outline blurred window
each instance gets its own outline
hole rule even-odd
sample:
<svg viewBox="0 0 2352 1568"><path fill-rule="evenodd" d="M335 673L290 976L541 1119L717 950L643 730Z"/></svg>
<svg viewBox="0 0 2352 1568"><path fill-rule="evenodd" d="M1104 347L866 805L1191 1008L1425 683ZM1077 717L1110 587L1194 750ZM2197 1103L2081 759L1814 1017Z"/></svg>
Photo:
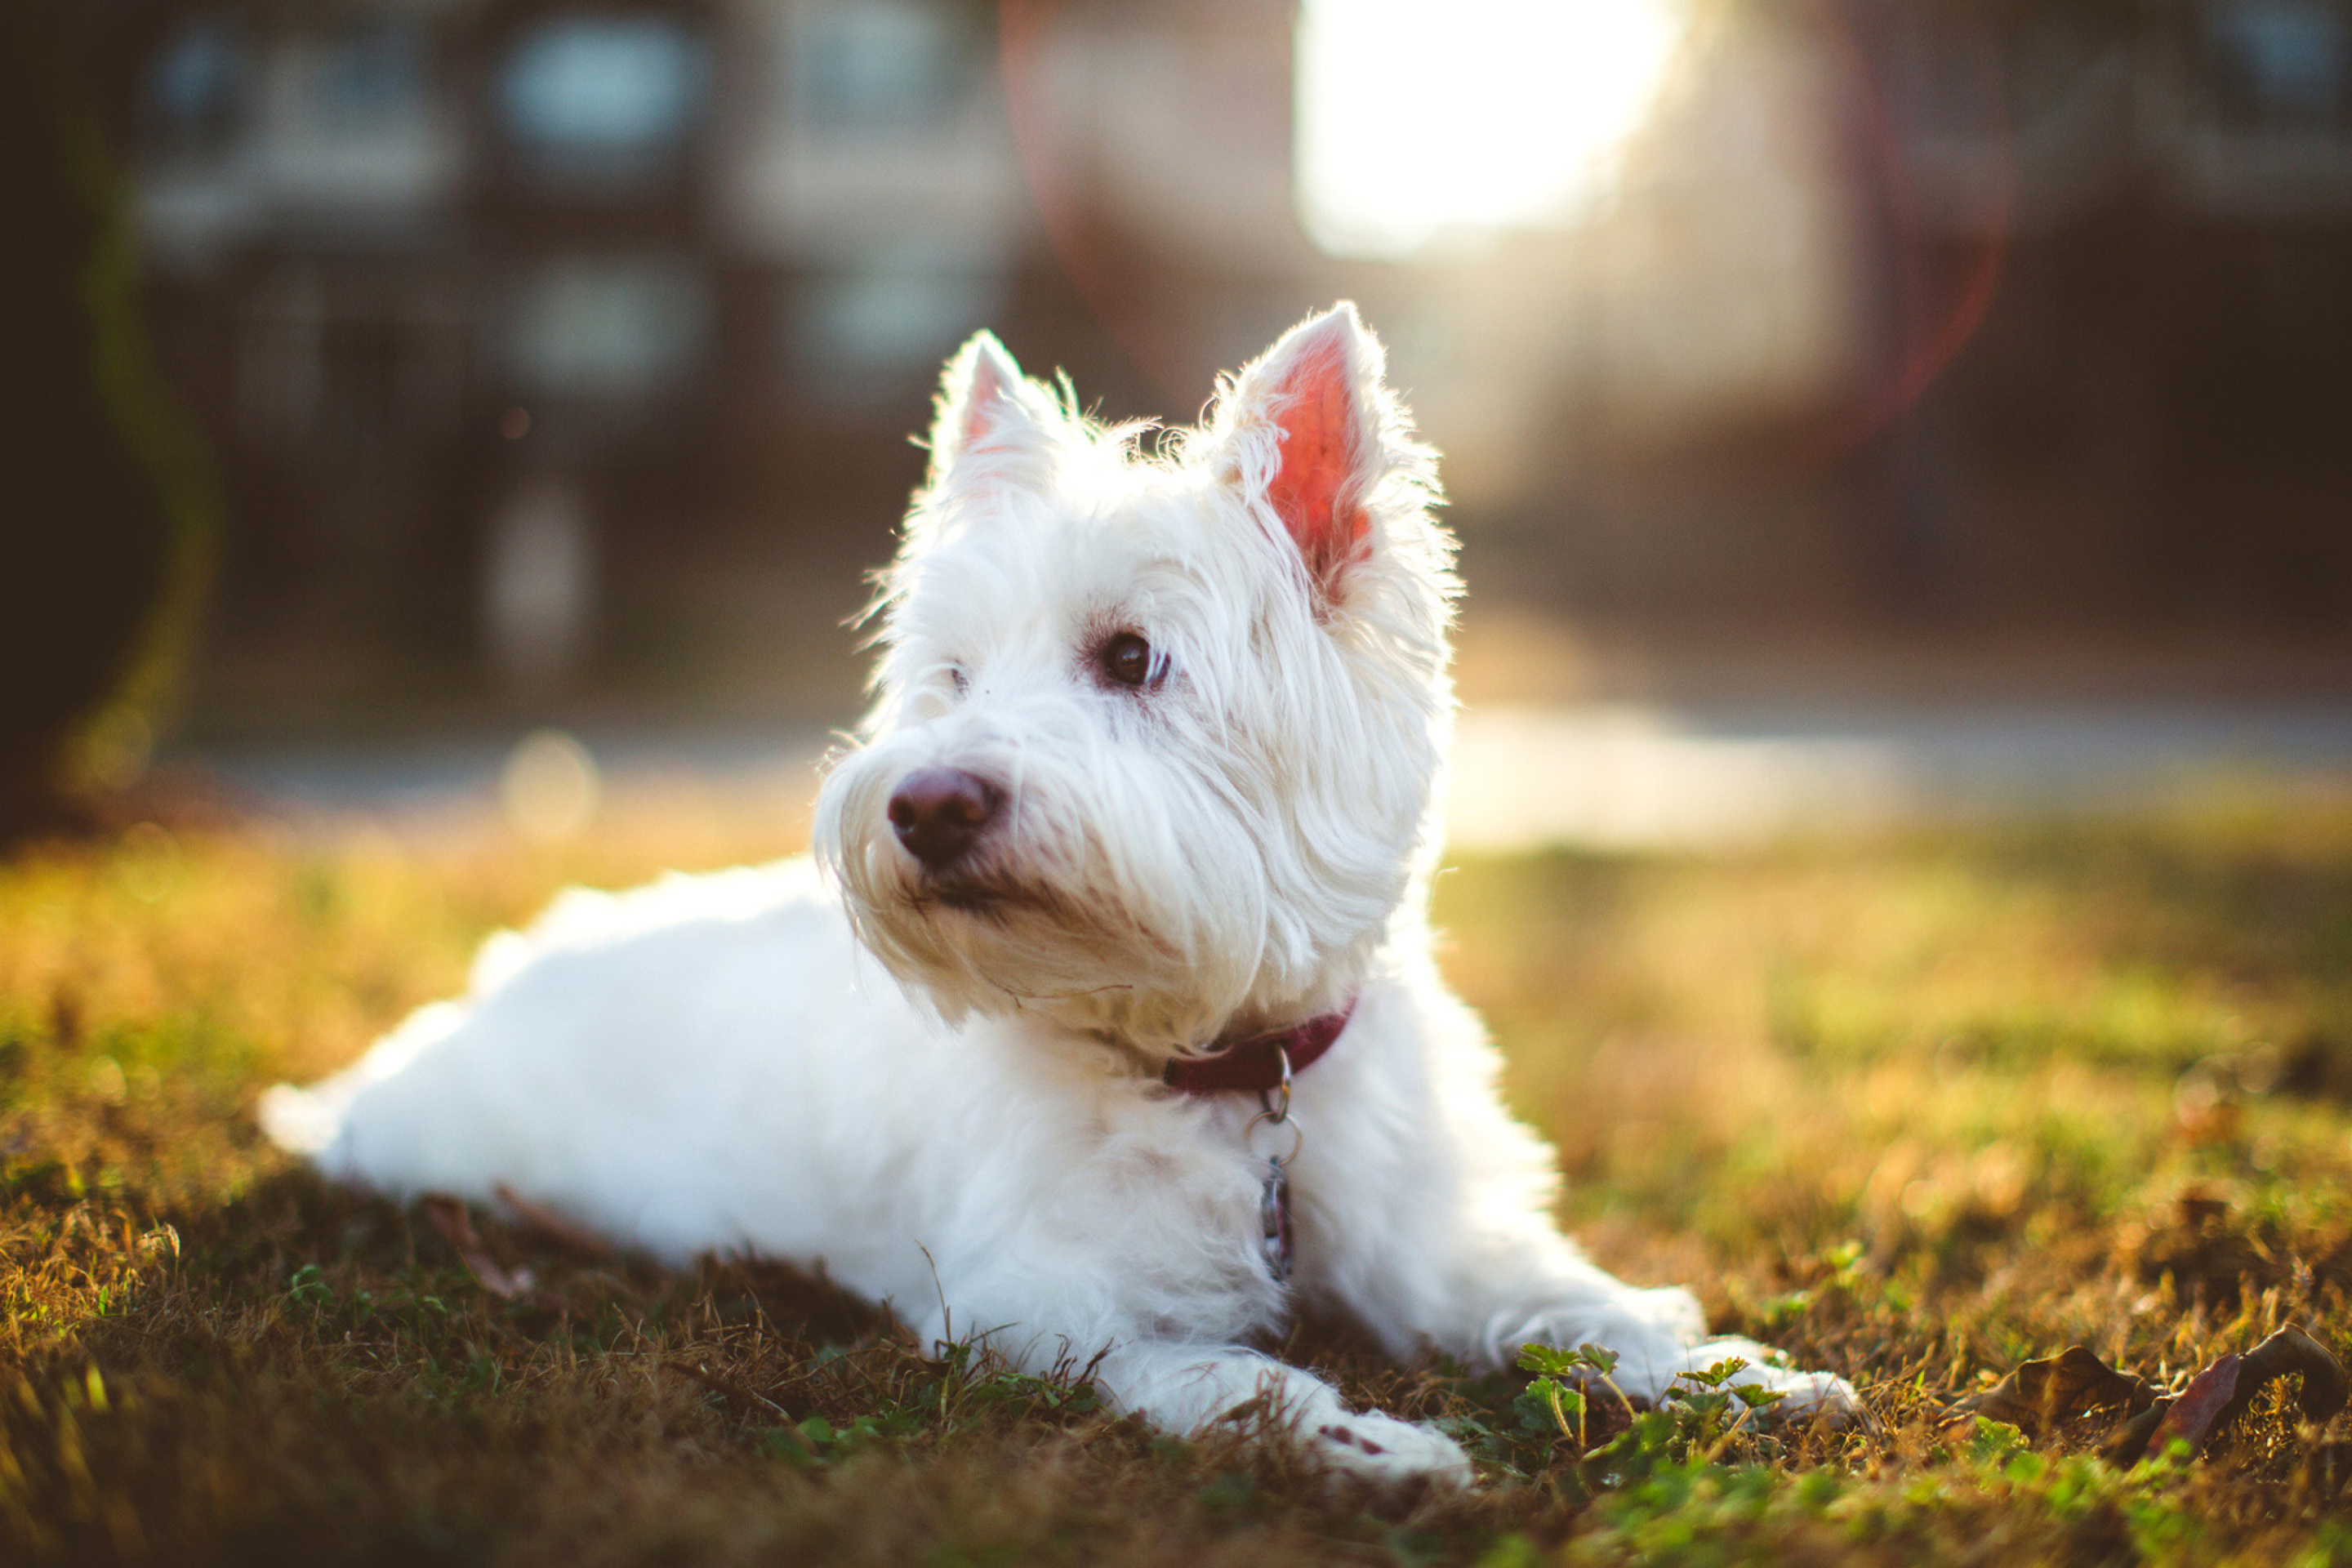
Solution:
<svg viewBox="0 0 2352 1568"><path fill-rule="evenodd" d="M947 353L994 315L1003 301L1003 279L994 273L943 267L920 257L882 258L862 269L814 277L795 287L787 315L786 359L805 383L824 385L829 396L856 399L890 395L904 386L926 382Z"/></svg>
<svg viewBox="0 0 2352 1568"><path fill-rule="evenodd" d="M421 32L414 24L377 23L353 28L334 39L320 62L316 81L319 107L323 116L339 126L356 130L412 119L424 112L427 89L427 48Z"/></svg>
<svg viewBox="0 0 2352 1568"><path fill-rule="evenodd" d="M251 52L241 34L224 22L202 21L187 27L151 58L141 87L141 117L150 152L167 156L199 159L219 155L236 141L245 125L252 77Z"/></svg>
<svg viewBox="0 0 2352 1568"><path fill-rule="evenodd" d="M614 400L640 399L672 391L695 373L706 352L710 312L709 291L699 273L684 261L667 258L602 258L572 257L553 261L523 281L510 300L503 343L507 369L522 391L537 395Z"/></svg>
<svg viewBox="0 0 2352 1568"><path fill-rule="evenodd" d="M2336 6L2309 0L2223 0L2206 8L2206 32L2222 110L2228 117L2246 123L2280 126L2325 126L2341 123L2347 111L2347 68L2352 68L2352 39L2344 13Z"/></svg>
<svg viewBox="0 0 2352 1568"><path fill-rule="evenodd" d="M803 12L792 33L791 79L800 120L812 130L850 136L919 132L935 128L953 115L974 79L974 42L958 16L922 0L861 0Z"/></svg>
<svg viewBox="0 0 2352 1568"><path fill-rule="evenodd" d="M679 23L665 17L571 17L543 23L523 37L507 61L499 87L499 108L509 133L526 149L561 158L628 157L667 153L682 142L700 117L709 81L706 46Z"/></svg>

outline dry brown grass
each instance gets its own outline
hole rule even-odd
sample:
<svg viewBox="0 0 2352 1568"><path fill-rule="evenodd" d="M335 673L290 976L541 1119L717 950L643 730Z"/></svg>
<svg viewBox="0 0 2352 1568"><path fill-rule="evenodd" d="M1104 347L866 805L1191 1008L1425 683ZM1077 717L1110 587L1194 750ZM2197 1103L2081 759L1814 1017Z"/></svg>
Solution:
<svg viewBox="0 0 2352 1568"><path fill-rule="evenodd" d="M260 1086L341 1062L406 1008L453 986L482 932L526 915L556 886L782 852L792 835L756 817L671 803L620 815L566 852L525 852L481 825L415 831L145 825L102 842L34 847L0 874L0 1560L1092 1563L1685 1561L1952 1562L2324 1561L2338 1552L2343 1431L2297 1431L2271 1401L2234 1444L2196 1466L2122 1476L2079 1457L2086 1433L2033 1453L1940 1430L1943 1404L2017 1359L2080 1342L2152 1377L2176 1375L2294 1321L2343 1350L2352 1262L2352 813L2331 807L2246 811L2127 827L2023 830L1702 858L1539 857L1458 867L1440 889L1451 973L1496 1026L1518 1108L1558 1138L1572 1184L1567 1215L1607 1263L1636 1278L1696 1280L1718 1325L1767 1338L1865 1384L1881 1431L1584 1468L1517 1423L1518 1380L1384 1367L1338 1325L1313 1325L1291 1348L1394 1408L1483 1423L1489 1482L1473 1497L1329 1489L1277 1451L1230 1440L1174 1444L1096 1409L1081 1385L1011 1377L982 1359L926 1363L881 1316L788 1271L729 1264L676 1276L476 1215L485 1252L535 1279L511 1299L492 1294L422 1216L321 1186L257 1142L249 1108Z"/></svg>

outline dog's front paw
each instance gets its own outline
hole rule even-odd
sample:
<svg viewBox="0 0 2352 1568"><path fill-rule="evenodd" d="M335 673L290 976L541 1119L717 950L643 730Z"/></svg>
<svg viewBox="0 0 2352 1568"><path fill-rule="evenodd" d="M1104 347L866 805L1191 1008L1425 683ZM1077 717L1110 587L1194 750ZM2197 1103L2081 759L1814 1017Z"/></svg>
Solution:
<svg viewBox="0 0 2352 1568"><path fill-rule="evenodd" d="M1453 1439L1432 1427L1412 1424L1376 1412L1342 1415L1322 1422L1305 1432L1306 1445L1316 1458L1337 1472L1387 1485L1423 1478L1454 1486L1467 1487L1475 1478L1469 1457Z"/></svg>
<svg viewBox="0 0 2352 1568"><path fill-rule="evenodd" d="M1857 1393L1844 1379L1827 1372L1765 1368L1751 1380L1785 1396L1769 1406L1769 1413L1780 1421L1802 1423L1819 1420L1836 1427L1845 1427L1865 1418ZM1743 1373L1738 1381L1750 1381L1750 1374Z"/></svg>
<svg viewBox="0 0 2352 1568"><path fill-rule="evenodd" d="M1864 1418L1857 1393L1844 1379L1825 1371L1801 1371L1772 1363L1772 1352L1748 1341L1726 1339L1705 1342L1694 1349L1688 1360L1692 1368L1704 1368L1735 1357L1748 1363L1729 1380L1733 1385L1752 1385L1783 1396L1765 1408L1767 1415L1781 1423L1803 1423L1820 1420L1842 1427Z"/></svg>

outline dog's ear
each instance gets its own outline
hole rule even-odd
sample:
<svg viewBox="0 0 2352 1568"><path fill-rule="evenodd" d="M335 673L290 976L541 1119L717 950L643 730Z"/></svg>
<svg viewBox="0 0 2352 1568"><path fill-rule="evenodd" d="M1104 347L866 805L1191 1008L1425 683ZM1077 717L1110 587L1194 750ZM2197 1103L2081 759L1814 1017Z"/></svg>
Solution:
<svg viewBox="0 0 2352 1568"><path fill-rule="evenodd" d="M929 483L935 488L950 482L1037 484L1044 479L1053 436L1061 422L1060 411L1045 390L1025 378L1012 357L991 332L977 332L947 362L929 442L931 456Z"/></svg>
<svg viewBox="0 0 2352 1568"><path fill-rule="evenodd" d="M1384 388L1382 351L1349 303L1343 302L1290 330L1263 357L1244 370L1221 402L1217 421L1223 474L1253 500L1262 497L1300 551L1311 581L1328 604L1342 598L1348 569L1369 555L1372 543L1369 500L1387 465L1384 426L1390 399Z"/></svg>

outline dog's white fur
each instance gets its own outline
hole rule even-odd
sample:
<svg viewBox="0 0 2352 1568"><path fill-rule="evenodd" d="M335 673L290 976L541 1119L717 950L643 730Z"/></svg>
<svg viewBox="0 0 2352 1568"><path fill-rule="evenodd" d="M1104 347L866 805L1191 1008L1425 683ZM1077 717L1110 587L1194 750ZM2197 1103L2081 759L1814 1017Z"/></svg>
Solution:
<svg viewBox="0 0 2352 1568"><path fill-rule="evenodd" d="M1839 1379L1773 1367L1751 1342L1710 1340L1687 1292L1630 1288L1594 1267L1555 1228L1549 1152L1501 1108L1486 1035L1437 974L1424 909L1454 705L1448 676L1452 542L1431 517L1435 464L1383 382L1381 349L1346 306L1299 326L1222 391L1206 426L1139 454L1139 427L1099 428L1021 373L985 333L950 363L924 488L883 593L878 699L859 744L834 763L820 796L816 859L667 881L625 895L570 891L530 930L487 944L466 997L423 1009L341 1077L265 1102L270 1131L333 1175L398 1194L515 1193L670 1261L713 1250L800 1261L892 1308L927 1342L974 1331L1024 1367L1089 1362L1109 1401L1182 1433L1256 1399L1334 1466L1379 1478L1469 1473L1459 1447L1434 1429L1345 1407L1331 1386L1255 1349L1293 1305L1259 1256L1260 1153L1247 1142L1255 1097L1171 1092L1158 1069L1230 1030L1286 1025L1359 999L1345 1035L1296 1085L1297 1297L1350 1313L1399 1357L1438 1350L1480 1368L1507 1363L1524 1341L1611 1347L1628 1393L1655 1398L1681 1371L1739 1354L1796 1409L1852 1406ZM1003 817L949 874L926 872L886 820L891 794L913 770L943 765L999 783ZM1120 631L1148 638L1156 665L1140 690L1103 679L1095 652Z"/></svg>

